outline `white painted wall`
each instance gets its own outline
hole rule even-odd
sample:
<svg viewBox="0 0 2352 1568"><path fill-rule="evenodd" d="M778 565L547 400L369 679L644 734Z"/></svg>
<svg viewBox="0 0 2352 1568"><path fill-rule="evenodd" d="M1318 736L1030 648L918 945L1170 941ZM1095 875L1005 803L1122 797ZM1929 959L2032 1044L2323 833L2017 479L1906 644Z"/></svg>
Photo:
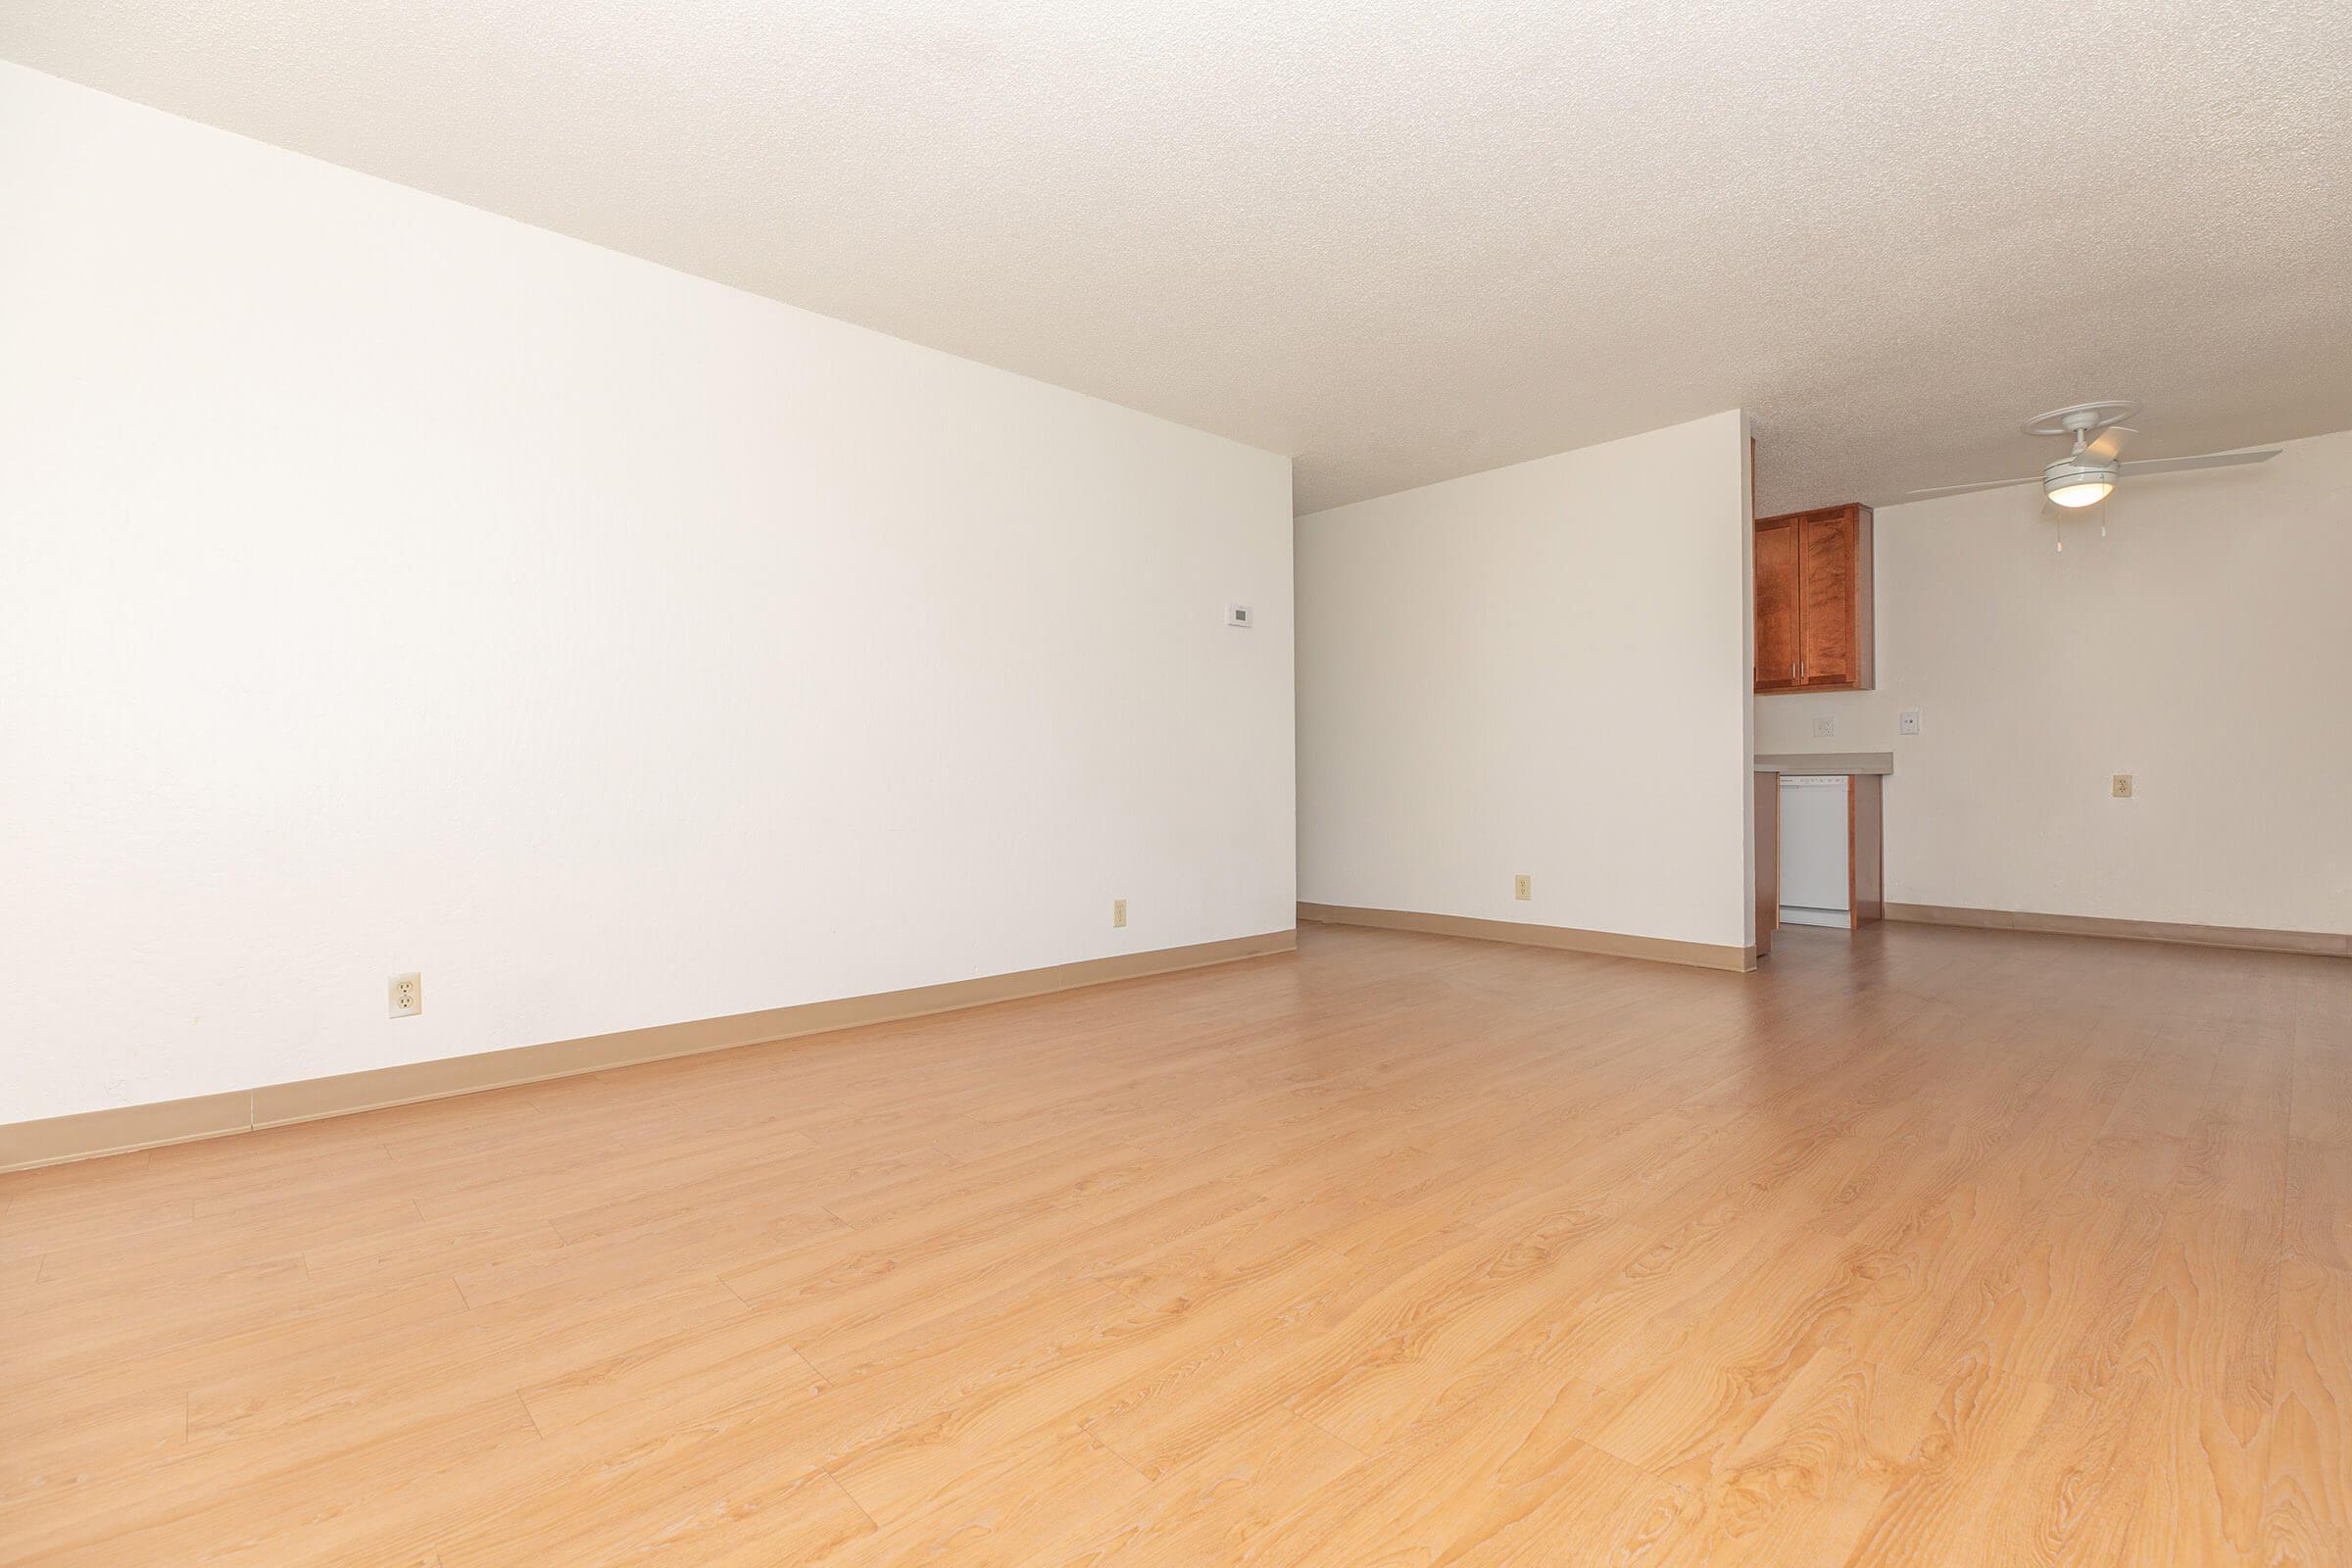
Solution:
<svg viewBox="0 0 2352 1568"><path fill-rule="evenodd" d="M0 70L0 1122L67 1113L1282 929L1295 918L1289 461L1 66ZM386 1019L385 976L422 970L425 1014ZM1222 624L1228 600L1257 609L1253 631ZM1132 926L1109 928L1111 898L1131 899Z"/></svg>
<svg viewBox="0 0 2352 1568"><path fill-rule="evenodd" d="M1298 521L1300 897L1309 902L1483 917L1740 947L1752 940L1749 854L1748 540L1744 416L1738 412L1300 517ZM1534 900L1514 901L1512 876L1533 875Z"/></svg>
<svg viewBox="0 0 2352 1568"><path fill-rule="evenodd" d="M1993 491L1876 511L1877 690L1860 694L1760 697L1755 704L1759 751L1891 750L1896 769L1886 785L1887 897L1896 902L2337 933L2352 931L2352 431L2292 442L2267 466L2129 481L2109 505L2109 533L2072 521L2061 554L2035 489ZM1923 734L1899 736L1897 714L1919 708ZM2133 799L2110 798L2113 773L2134 774ZM1813 737L1815 715L1835 718L1836 739Z"/></svg>

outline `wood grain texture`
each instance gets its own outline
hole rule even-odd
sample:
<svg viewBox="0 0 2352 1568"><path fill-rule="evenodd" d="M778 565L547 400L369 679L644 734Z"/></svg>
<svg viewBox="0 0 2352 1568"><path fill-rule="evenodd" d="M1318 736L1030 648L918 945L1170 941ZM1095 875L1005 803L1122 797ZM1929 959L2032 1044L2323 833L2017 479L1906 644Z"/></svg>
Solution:
<svg viewBox="0 0 2352 1568"><path fill-rule="evenodd" d="M1797 687L1801 617L1798 582L1796 532L1792 518L1760 519L1753 534L1754 652L1755 691L1788 691Z"/></svg>
<svg viewBox="0 0 2352 1568"><path fill-rule="evenodd" d="M1804 514L1795 520L1800 605L1800 686L1807 690L1848 689L1856 685L1856 525L1852 508Z"/></svg>
<svg viewBox="0 0 2352 1568"><path fill-rule="evenodd" d="M1875 517L1872 508L1857 505L1853 508L1854 521L1853 545L1854 578L1852 595L1853 685L1856 690L1875 689Z"/></svg>
<svg viewBox="0 0 2352 1568"><path fill-rule="evenodd" d="M1875 621L1873 515L1870 508L1849 504L1755 520L1753 533L1754 666L1755 692L1870 690L1875 685Z"/></svg>
<svg viewBox="0 0 2352 1568"><path fill-rule="evenodd" d="M1884 777L1870 774L1848 775L1848 905L1850 923L1856 927L1885 918L1884 881Z"/></svg>
<svg viewBox="0 0 2352 1568"><path fill-rule="evenodd" d="M812 1038L784 1050L705 1054L0 1177L0 1564L831 1565L1838 1564L2344 1564L2352 1550L2352 965L2326 958L1880 923L1854 933L1792 928L1749 977L1418 933L1309 926L1289 956Z"/></svg>

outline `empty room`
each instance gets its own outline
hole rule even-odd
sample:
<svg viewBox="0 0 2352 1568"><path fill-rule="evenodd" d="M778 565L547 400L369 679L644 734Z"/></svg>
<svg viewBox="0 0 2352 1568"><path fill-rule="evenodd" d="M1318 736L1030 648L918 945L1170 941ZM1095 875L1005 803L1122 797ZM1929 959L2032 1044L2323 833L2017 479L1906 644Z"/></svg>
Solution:
<svg viewBox="0 0 2352 1568"><path fill-rule="evenodd" d="M2352 1533L2352 13L2341 2L1653 6L692 0L666 6L17 0L0 11L0 1568L2347 1568Z"/></svg>

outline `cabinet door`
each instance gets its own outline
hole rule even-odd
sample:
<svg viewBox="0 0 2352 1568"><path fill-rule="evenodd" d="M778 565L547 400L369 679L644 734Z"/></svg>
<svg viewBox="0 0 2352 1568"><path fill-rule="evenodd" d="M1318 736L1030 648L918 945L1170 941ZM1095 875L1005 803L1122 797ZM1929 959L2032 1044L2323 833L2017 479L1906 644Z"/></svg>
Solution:
<svg viewBox="0 0 2352 1568"><path fill-rule="evenodd" d="M1790 521L1768 521L1759 525L1753 537L1755 691L1794 690L1798 680L1799 641L1799 578L1796 530Z"/></svg>
<svg viewBox="0 0 2352 1568"><path fill-rule="evenodd" d="M1794 527L1800 601L1797 658L1800 685L1807 687L1852 687L1858 683L1855 605L1857 553L1856 520L1850 510L1798 515Z"/></svg>

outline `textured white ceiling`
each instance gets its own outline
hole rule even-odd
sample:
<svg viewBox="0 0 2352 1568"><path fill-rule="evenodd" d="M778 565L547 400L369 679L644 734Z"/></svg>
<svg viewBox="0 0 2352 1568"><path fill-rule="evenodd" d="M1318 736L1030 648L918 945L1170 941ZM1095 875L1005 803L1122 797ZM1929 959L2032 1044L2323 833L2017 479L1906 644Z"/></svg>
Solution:
<svg viewBox="0 0 2352 1568"><path fill-rule="evenodd" d="M2110 395L2146 403L2136 456L2163 456L2352 427L2352 4L2344 0L1714 0L1432 4L1427 0L456 0L388 6L377 0L13 0L0 11L0 56L280 145L1295 456L1303 511L1742 406L1759 420L1764 511L2030 471L2052 455L2014 428L2041 407Z"/></svg>

